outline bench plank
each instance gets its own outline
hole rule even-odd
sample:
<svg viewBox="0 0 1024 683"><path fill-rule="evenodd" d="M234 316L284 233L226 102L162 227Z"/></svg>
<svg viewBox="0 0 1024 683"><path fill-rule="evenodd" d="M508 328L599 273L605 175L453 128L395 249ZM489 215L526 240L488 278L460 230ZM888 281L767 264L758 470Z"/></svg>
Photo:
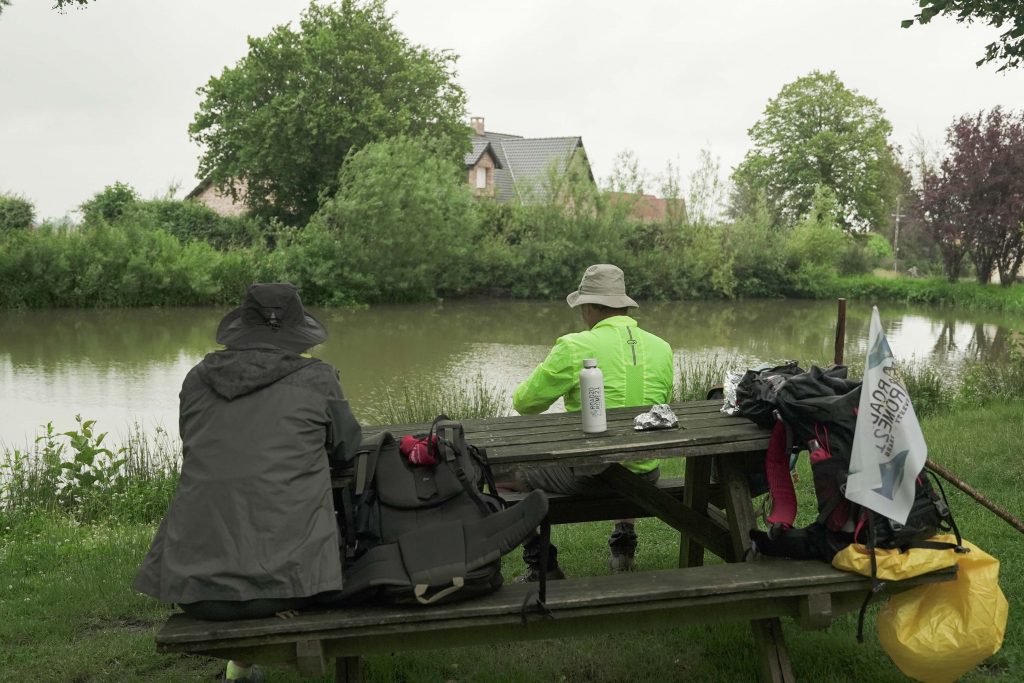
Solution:
<svg viewBox="0 0 1024 683"><path fill-rule="evenodd" d="M568 623L575 617L591 614L627 614L635 611L697 607L747 601L769 601L774 598L796 598L819 593L853 593L862 597L871 585L869 578L837 570L822 562L767 559L756 562L708 565L699 567L639 572L627 575L587 577L548 583L548 605L558 621ZM441 609L417 606L372 606L303 613L292 619L273 618L224 622L204 621L179 614L173 615L157 633L156 640L160 651L203 652L218 648L316 640L338 640L423 631L439 631L469 623L522 625L522 604L537 585L510 584L489 595L465 602L446 605ZM886 584L892 588L955 578L956 566L915 579ZM529 618L525 628L546 620L536 613ZM797 601L782 616L799 616ZM702 620L713 615L706 610L699 610ZM632 619L621 628L632 629L637 622ZM383 648L397 649L394 641L388 641Z"/></svg>

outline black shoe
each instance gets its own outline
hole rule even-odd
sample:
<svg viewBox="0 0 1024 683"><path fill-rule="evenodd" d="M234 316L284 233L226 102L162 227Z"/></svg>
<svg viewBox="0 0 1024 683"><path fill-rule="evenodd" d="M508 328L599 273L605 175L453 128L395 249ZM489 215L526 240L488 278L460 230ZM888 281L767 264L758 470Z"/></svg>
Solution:
<svg viewBox="0 0 1024 683"><path fill-rule="evenodd" d="M534 567L529 567L527 571L516 578L513 583L519 583L540 582L540 572L538 568ZM547 570L547 580L564 580L566 577L563 571L559 566Z"/></svg>

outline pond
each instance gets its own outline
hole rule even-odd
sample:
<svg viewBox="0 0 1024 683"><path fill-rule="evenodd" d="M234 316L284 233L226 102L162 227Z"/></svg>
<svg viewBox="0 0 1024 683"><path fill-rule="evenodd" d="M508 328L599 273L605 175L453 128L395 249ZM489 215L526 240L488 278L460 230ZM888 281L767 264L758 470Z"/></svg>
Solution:
<svg viewBox="0 0 1024 683"><path fill-rule="evenodd" d="M61 431L73 428L75 414L97 421L97 427L116 438L136 422L149 429L161 426L176 434L178 390L188 369L215 348L214 332L227 307L109 310L0 311L0 444L24 447L49 420ZM329 329L330 338L316 353L340 370L342 384L358 416L376 404L386 390L414 382L425 386L481 380L508 394L545 356L556 336L581 329L580 315L561 302L482 300L410 305L388 305L362 309L311 309ZM714 356L739 370L761 362L793 358L805 365L830 362L833 356L837 306L834 301L753 300L734 302L644 303L636 315L642 326L668 340L682 364ZM898 362L931 363L953 374L965 360L979 359L998 362L1006 357L1009 331L1024 329L1024 320L1003 314L884 303L879 309L887 336ZM868 303L848 303L845 355L848 363L862 366L871 308Z"/></svg>

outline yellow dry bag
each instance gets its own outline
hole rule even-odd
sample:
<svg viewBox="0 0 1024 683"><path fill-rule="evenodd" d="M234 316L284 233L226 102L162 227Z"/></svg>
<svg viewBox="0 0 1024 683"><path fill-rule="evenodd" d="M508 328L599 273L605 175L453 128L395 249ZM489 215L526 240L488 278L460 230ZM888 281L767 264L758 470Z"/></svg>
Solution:
<svg viewBox="0 0 1024 683"><path fill-rule="evenodd" d="M877 629L881 646L905 675L925 683L951 683L1001 648L1008 615L1008 603L998 584L999 561L965 540L961 544L971 550L966 554L956 554L951 551L912 548L903 553L895 550L876 550L879 579L898 580L958 564L957 579L950 581L920 586L891 597L877 617ZM870 576L870 554L864 546L850 545L838 554L832 564L838 568ZM956 542L954 536L936 536L928 540Z"/></svg>

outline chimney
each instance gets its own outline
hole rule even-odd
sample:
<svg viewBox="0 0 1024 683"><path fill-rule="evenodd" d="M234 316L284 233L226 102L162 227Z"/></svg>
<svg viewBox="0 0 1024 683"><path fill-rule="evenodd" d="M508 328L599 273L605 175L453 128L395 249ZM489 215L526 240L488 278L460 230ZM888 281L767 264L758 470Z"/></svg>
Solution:
<svg viewBox="0 0 1024 683"><path fill-rule="evenodd" d="M476 135L483 136L485 131L484 126L484 117L470 117L470 125L473 129Z"/></svg>

